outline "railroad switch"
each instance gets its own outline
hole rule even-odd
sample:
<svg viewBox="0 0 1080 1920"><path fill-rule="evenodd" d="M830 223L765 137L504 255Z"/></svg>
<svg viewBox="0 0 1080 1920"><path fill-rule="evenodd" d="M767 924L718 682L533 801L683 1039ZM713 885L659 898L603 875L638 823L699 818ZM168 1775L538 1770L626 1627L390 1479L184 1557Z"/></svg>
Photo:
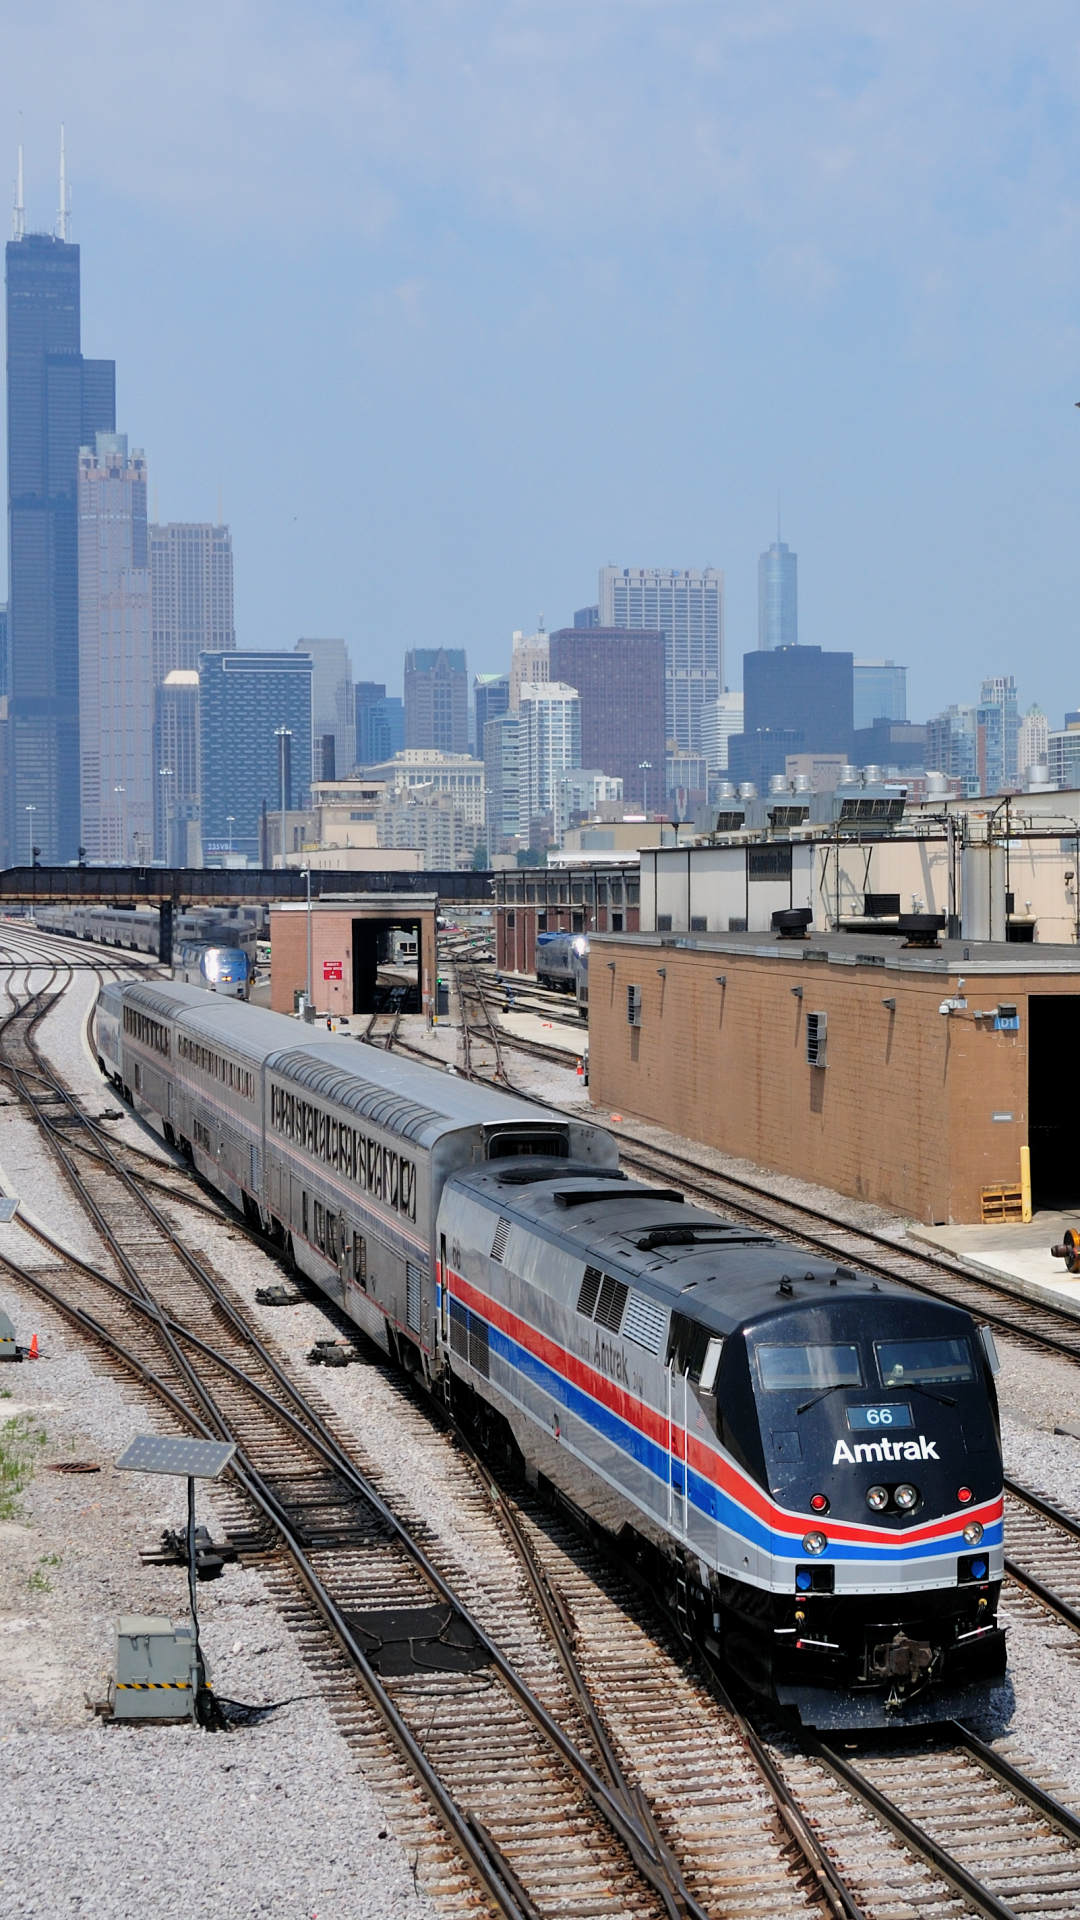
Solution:
<svg viewBox="0 0 1080 1920"><path fill-rule="evenodd" d="M256 1290L255 1300L258 1304L272 1306L289 1306L302 1304L305 1296L284 1284L277 1283Z"/></svg>
<svg viewBox="0 0 1080 1920"><path fill-rule="evenodd" d="M197 1579L203 1581L220 1578L226 1563L235 1563L238 1557L236 1549L232 1546L215 1543L206 1527L200 1525L195 1528L195 1562ZM174 1565L187 1567L189 1563L188 1540L186 1530L167 1530L162 1531L159 1549L141 1552L140 1557L143 1565Z"/></svg>
<svg viewBox="0 0 1080 1920"><path fill-rule="evenodd" d="M306 1355L307 1364L334 1367L342 1367L362 1360L363 1356L360 1351L351 1341L333 1340L318 1340Z"/></svg>

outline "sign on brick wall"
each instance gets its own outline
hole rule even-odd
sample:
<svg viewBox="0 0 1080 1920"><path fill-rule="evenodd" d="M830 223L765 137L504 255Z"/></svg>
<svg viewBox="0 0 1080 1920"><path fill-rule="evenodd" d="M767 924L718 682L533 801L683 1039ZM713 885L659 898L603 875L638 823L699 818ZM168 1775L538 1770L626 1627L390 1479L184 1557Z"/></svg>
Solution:
<svg viewBox="0 0 1080 1920"><path fill-rule="evenodd" d="M339 961L325 960L323 964L323 981L343 981L343 962Z"/></svg>

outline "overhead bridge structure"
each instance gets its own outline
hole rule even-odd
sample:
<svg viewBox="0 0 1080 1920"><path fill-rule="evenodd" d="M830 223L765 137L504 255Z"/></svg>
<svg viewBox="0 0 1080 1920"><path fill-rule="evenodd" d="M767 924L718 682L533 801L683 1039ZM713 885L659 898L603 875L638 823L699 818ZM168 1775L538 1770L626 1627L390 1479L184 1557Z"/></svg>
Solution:
<svg viewBox="0 0 1080 1920"><path fill-rule="evenodd" d="M0 870L0 908L65 903L121 907L149 906L160 910L160 959L171 965L173 918L182 906L200 904L223 906L300 902L306 900L309 877L312 900L355 900L358 896L388 894L434 894L441 905L489 904L493 898L493 876L487 872L334 871L286 869L60 866L26 866Z"/></svg>

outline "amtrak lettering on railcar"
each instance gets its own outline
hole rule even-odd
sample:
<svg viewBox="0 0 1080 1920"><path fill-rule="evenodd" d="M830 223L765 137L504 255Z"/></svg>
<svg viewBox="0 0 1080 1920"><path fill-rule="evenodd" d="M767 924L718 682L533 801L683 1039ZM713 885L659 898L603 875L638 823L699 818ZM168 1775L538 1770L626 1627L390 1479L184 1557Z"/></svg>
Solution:
<svg viewBox="0 0 1080 1920"><path fill-rule="evenodd" d="M96 1025L103 1068L154 1126L189 1152L200 1171L289 1249L295 1262L374 1338L425 1381L485 1443L515 1457L534 1481L543 1476L648 1571L691 1632L713 1646L750 1685L818 1726L880 1725L965 1712L1001 1677L1006 1655L996 1612L1003 1570L1002 1471L991 1336L962 1309L822 1261L621 1174L614 1142L604 1130L352 1040L312 1037L286 1017L158 983L106 986Z"/></svg>

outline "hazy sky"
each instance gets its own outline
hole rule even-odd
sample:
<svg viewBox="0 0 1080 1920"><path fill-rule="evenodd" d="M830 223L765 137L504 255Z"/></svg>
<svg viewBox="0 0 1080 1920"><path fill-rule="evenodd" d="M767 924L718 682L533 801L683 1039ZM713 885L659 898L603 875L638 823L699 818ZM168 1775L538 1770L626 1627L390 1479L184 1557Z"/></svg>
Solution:
<svg viewBox="0 0 1080 1920"><path fill-rule="evenodd" d="M397 0L385 5L187 0L183 8L0 0L0 179L13 178L20 110L25 120L28 226L53 227L59 122L66 121L75 236L83 246L83 351L117 358L119 426L146 449L162 518L213 518L220 489L234 533L239 644L289 647L300 634L345 634L357 674L398 684L408 645L465 645L471 671L503 667L511 629L560 624L595 597L599 565L719 565L727 571L729 683L756 640L756 561L777 525L799 554L801 639L907 662L912 715L976 697L982 672L1015 671L1023 707L1036 698L1053 717L1079 703L1077 522L1080 433L1080 18L1074 5L996 0L544 0Z"/></svg>

